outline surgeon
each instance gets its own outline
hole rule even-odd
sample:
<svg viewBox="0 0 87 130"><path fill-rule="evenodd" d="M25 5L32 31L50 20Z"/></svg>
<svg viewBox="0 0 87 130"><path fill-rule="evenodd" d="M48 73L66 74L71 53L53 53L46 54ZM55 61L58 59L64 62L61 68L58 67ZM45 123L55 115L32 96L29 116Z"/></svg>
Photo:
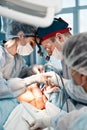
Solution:
<svg viewBox="0 0 87 130"><path fill-rule="evenodd" d="M66 66L62 56L62 50L66 40L70 38L72 35L70 31L71 29L69 26L69 24L61 18L55 18L53 22L49 27L43 28L39 27L37 30L37 33L40 40L40 43L37 44L41 45L40 44L45 48L48 53L49 56L51 56L51 55L55 57L57 60L61 60L62 67L63 71L63 77L67 79L70 79L71 75L70 77L70 73L68 67Z"/></svg>
<svg viewBox="0 0 87 130"><path fill-rule="evenodd" d="M15 56L16 53L20 55L21 56L25 56L30 55L33 51L36 44L35 41L36 31L36 27L34 26L29 25L15 21L16 20L7 19L7 25L6 38L7 42L4 45L5 48L8 49L8 50L11 54ZM44 69L42 65L33 65L33 67L27 68L26 64L24 63L25 64L21 66L23 66L19 75L19 76L24 77L22 76L24 71L26 74L27 72L26 77L28 74L28 76L32 74L38 73L42 71L43 73ZM18 72L17 73L18 75Z"/></svg>
<svg viewBox="0 0 87 130"><path fill-rule="evenodd" d="M29 55L32 53L35 45L35 39L36 27L24 24L25 23L20 23L16 21L9 19L8 18L7 22L6 43L2 46L0 46L0 126L4 126L3 125L11 111L16 107L19 103L16 97L17 97L22 93L23 93L28 85L35 82L42 82L43 80L39 74L41 71L43 72L44 70L43 66L36 65L29 69L29 68L26 64L24 58L21 56ZM38 74L39 75L34 75L33 77L29 77L30 75L35 74L36 71ZM2 128L0 128L0 130L2 130ZM26 76L26 78L23 77Z"/></svg>
<svg viewBox="0 0 87 130"><path fill-rule="evenodd" d="M65 84L65 88L67 96L67 102L65 101L65 97L63 92L62 94L62 89L61 87L60 97L61 95L60 102L62 103L60 108L61 108L59 113L57 110L56 115L57 116L51 116L47 114L44 114L45 118L41 117L40 118L36 120L31 123L31 130L34 130L38 128L42 129L48 127L48 126L52 126L55 130L75 130L72 128L79 129L80 125L79 123L85 128L87 128L87 123L83 120L82 119L82 124L80 120L81 117L81 119L84 117L86 120L85 116L79 116L83 114L86 112L87 112L87 33L81 33L74 36L73 36L67 40L63 48L63 57L65 62L68 66L70 69L71 76L71 80L66 82ZM57 84L56 80L54 79L57 79L53 77L52 76L51 81L53 80L55 84ZM68 104L68 108L69 110L67 114L65 107L66 105L66 109ZM52 108L51 113L57 109L53 110ZM78 127L76 127L77 124ZM75 128L74 126L75 125ZM82 129L82 126L81 127Z"/></svg>

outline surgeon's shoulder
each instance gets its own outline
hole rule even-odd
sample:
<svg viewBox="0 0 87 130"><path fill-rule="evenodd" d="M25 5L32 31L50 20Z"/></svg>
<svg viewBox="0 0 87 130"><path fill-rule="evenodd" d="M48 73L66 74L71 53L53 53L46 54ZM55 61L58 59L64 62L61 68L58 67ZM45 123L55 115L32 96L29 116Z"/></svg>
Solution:
<svg viewBox="0 0 87 130"><path fill-rule="evenodd" d="M0 45L0 58L5 52L5 51L4 47Z"/></svg>
<svg viewBox="0 0 87 130"><path fill-rule="evenodd" d="M3 64L5 53L4 47L0 46L0 66Z"/></svg>

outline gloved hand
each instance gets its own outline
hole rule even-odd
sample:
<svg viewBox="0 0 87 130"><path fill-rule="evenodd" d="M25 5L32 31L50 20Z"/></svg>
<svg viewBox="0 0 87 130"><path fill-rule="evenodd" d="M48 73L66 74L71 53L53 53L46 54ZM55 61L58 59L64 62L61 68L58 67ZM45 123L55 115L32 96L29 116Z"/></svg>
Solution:
<svg viewBox="0 0 87 130"><path fill-rule="evenodd" d="M48 84L46 83L57 85L55 86L61 85L61 80L59 76L59 74L58 76L55 72L51 71L49 72L41 73L28 77L24 79L27 85L28 84L29 85L33 83L41 83Z"/></svg>
<svg viewBox="0 0 87 130"><path fill-rule="evenodd" d="M38 73L40 74L33 75L29 77L25 78L24 79L24 83L25 81L26 85L29 85L33 83L42 83L46 84L47 79L50 77L51 77L49 73Z"/></svg>
<svg viewBox="0 0 87 130"><path fill-rule="evenodd" d="M30 130L43 129L49 127L51 127L51 118L49 117L43 117L39 119L38 119L33 122L32 123L31 125L30 123Z"/></svg>
<svg viewBox="0 0 87 130"><path fill-rule="evenodd" d="M51 84L57 86L62 87L63 85L61 81L61 79L59 75L52 71L48 72L47 73L46 71L45 76L49 76L48 77L47 81L48 79L48 84L51 85ZM62 78L64 84L66 85L68 81L68 79L66 79Z"/></svg>
<svg viewBox="0 0 87 130"><path fill-rule="evenodd" d="M51 103L47 101L46 106L46 108L43 116L40 116L40 118L36 118L35 120L31 122L30 126L30 130L43 129L48 127L52 127L52 120L59 112L60 114L60 109ZM38 112L40 113L42 112ZM39 114L39 115L40 115L41 114Z"/></svg>
<svg viewBox="0 0 87 130"><path fill-rule="evenodd" d="M59 113L60 113L61 108L60 110L60 108L56 106L52 103L48 101L46 102L46 106L45 106L47 114L51 116L49 117L54 117L55 116Z"/></svg>
<svg viewBox="0 0 87 130"><path fill-rule="evenodd" d="M48 84L50 85L53 84L51 85L56 85L56 86L60 85L61 81L59 75L52 71L48 72L45 73L47 74L44 74L49 76L47 80L48 80Z"/></svg>
<svg viewBox="0 0 87 130"><path fill-rule="evenodd" d="M33 66L32 69L33 72L36 73L36 74L45 72L45 69L43 65L37 65L37 64Z"/></svg>

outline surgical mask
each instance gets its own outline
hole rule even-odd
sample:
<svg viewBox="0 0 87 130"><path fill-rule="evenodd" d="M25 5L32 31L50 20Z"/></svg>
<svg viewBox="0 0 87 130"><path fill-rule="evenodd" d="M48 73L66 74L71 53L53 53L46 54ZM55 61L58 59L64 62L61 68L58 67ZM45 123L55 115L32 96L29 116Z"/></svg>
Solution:
<svg viewBox="0 0 87 130"><path fill-rule="evenodd" d="M17 51L18 54L23 56L30 55L33 51L33 49L29 43L28 43L24 46L23 46L20 44L18 44Z"/></svg>
<svg viewBox="0 0 87 130"><path fill-rule="evenodd" d="M72 77L70 81L69 80L66 87L67 89L66 90L69 96L73 99L77 101L84 102L82 103L87 103L87 94L81 85L76 85L73 80Z"/></svg>
<svg viewBox="0 0 87 130"><path fill-rule="evenodd" d="M61 51L57 51L59 50L55 47L53 52L52 55L53 56L58 60L62 60L63 59L62 52Z"/></svg>

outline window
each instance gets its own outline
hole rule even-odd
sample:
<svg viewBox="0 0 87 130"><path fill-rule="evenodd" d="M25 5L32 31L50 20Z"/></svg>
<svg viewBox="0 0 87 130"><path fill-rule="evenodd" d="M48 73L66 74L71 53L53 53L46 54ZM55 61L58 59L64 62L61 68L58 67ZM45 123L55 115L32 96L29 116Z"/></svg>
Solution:
<svg viewBox="0 0 87 130"><path fill-rule="evenodd" d="M87 13L87 9L83 9L85 10L80 10L79 13L79 22L80 20L79 25L79 32L82 32L87 31L87 21L86 17ZM85 17L84 18L84 16L85 16Z"/></svg>
<svg viewBox="0 0 87 130"><path fill-rule="evenodd" d="M75 0L62 0L63 2L62 6L64 7L62 8L74 7L75 5Z"/></svg>
<svg viewBox="0 0 87 130"><path fill-rule="evenodd" d="M56 13L56 17L63 17L63 19L67 21L72 28L73 29L72 32L74 34L81 32L87 31L87 22L86 18L87 14L87 1L85 0L68 0L70 1L66 0L63 0L63 5L62 3L63 7L62 9L57 15Z"/></svg>
<svg viewBox="0 0 87 130"><path fill-rule="evenodd" d="M81 6L85 5L83 6L87 5L87 0L79 0L79 5Z"/></svg>

